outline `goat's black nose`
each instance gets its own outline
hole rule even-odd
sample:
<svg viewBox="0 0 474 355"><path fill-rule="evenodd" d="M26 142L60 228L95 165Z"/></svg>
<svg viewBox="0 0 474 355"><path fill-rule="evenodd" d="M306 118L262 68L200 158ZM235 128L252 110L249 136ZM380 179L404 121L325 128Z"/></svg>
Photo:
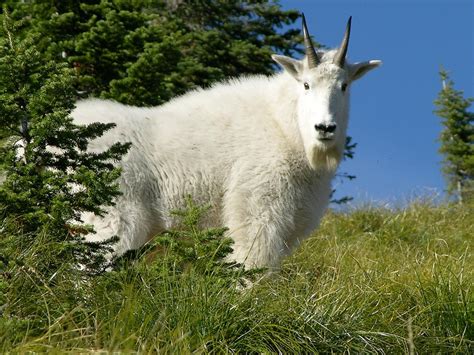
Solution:
<svg viewBox="0 0 474 355"><path fill-rule="evenodd" d="M331 123L329 124L316 124L315 127L316 130L325 133L333 133L336 129L337 125L335 123Z"/></svg>

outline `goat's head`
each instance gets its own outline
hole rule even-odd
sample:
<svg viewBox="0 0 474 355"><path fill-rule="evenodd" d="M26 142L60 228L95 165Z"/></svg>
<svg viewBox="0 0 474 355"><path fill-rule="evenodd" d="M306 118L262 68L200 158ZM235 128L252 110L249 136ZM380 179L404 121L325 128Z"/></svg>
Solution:
<svg viewBox="0 0 474 355"><path fill-rule="evenodd" d="M346 62L346 57L349 41L351 25L351 18L349 18L343 40L339 48L335 50L317 52L314 48L307 28L305 19L303 14L303 33L306 55L303 60L296 60L282 55L273 55L273 59L278 63L296 80L298 93L297 106L297 118L301 136L304 143L306 154L311 165L316 168L322 163L331 169L335 169L343 154L345 143L348 117L350 84L360 78L366 73L380 65L382 61L374 60L351 64Z"/></svg>

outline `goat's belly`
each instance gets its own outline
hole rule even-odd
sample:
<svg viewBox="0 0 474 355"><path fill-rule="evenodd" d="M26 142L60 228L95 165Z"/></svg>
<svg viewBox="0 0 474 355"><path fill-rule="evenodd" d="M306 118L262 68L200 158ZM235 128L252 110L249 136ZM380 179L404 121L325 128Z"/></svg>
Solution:
<svg viewBox="0 0 474 355"><path fill-rule="evenodd" d="M204 208L205 210L200 221L200 226L205 227L217 227L222 226L222 221L221 216L223 191L222 186L215 175L207 174L202 171L186 171L181 173L164 170L160 172L157 182L159 186L159 199L158 204L161 210L161 214L165 229L173 228L180 223L180 218L173 212L183 210L189 207L187 202L190 198L192 204Z"/></svg>

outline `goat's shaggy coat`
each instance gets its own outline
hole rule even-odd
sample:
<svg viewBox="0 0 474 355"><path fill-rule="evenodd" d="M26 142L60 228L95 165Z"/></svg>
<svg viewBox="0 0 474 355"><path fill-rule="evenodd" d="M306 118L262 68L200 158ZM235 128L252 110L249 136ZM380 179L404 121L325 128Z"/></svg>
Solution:
<svg viewBox="0 0 474 355"><path fill-rule="evenodd" d="M131 107L110 101L92 99L79 102L72 115L77 123L114 122L117 126L104 136L91 143L91 150L101 151L117 141L132 142L132 147L120 164L123 168L120 184L122 195L104 218L88 214L84 216L85 223L94 224L97 234L89 236L88 240L101 240L114 235L121 237L116 249L118 254L141 246L156 234L172 227L175 221L170 212L184 207L185 196L190 195L195 202L212 206L206 225L229 227L228 235L234 240L232 259L250 266L277 267L281 258L286 255L315 229L328 205L332 179L343 152L347 127L348 96L334 109L327 109L320 115L301 106L301 96L305 94L301 80L308 74L331 89L336 80L350 80L350 69L343 70L330 63L334 52L320 53L323 64L311 70L302 62L297 76L280 55L274 59L289 71L271 77L259 76L244 77L215 85L211 89L193 91L158 107L150 108ZM338 123L338 134L330 144L322 141L317 144L305 141L304 124L313 132L318 119L331 119ZM330 96L322 105L330 107L334 98ZM334 81L332 72L337 72Z"/></svg>

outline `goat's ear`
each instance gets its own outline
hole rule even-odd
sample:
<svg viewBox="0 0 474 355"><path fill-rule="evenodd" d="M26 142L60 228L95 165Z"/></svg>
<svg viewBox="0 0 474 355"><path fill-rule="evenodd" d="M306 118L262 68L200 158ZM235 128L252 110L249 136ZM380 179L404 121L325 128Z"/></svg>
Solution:
<svg viewBox="0 0 474 355"><path fill-rule="evenodd" d="M272 54L272 59L276 62L285 70L296 79L299 80L301 74L303 70L303 63L300 61L286 56L278 55L274 54L273 56Z"/></svg>
<svg viewBox="0 0 474 355"><path fill-rule="evenodd" d="M382 64L382 61L378 60L371 60L369 61L362 62L351 64L349 66L349 72L350 80L353 81L357 80L363 76L368 72L371 70L376 68Z"/></svg>

